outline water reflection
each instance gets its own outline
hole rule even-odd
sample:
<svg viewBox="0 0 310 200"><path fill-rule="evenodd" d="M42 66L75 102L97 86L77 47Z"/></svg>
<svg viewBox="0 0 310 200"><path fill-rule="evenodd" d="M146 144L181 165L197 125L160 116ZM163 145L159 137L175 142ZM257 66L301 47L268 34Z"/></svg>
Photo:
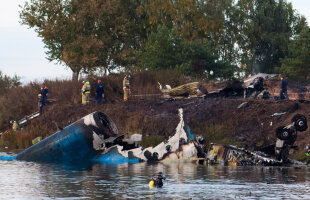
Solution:
<svg viewBox="0 0 310 200"><path fill-rule="evenodd" d="M0 161L0 197L4 199L45 199L66 198L81 199L85 198L96 199L191 199L234 199L236 198L245 199L269 198L310 199L308 192L310 185L310 173L309 168L277 167L232 167L204 166L187 163L159 164L149 164L145 163L114 165L92 164L80 165L66 165L44 164L15 161ZM148 180L160 171L166 174L167 180L163 188L150 190L148 187Z"/></svg>

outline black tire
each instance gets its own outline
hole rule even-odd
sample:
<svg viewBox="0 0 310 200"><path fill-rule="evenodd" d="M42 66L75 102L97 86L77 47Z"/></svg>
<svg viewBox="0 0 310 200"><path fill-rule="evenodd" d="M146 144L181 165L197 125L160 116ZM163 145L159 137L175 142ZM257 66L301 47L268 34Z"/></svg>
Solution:
<svg viewBox="0 0 310 200"><path fill-rule="evenodd" d="M152 157L153 155L153 159L158 160L158 158L159 154L157 152L153 152Z"/></svg>
<svg viewBox="0 0 310 200"><path fill-rule="evenodd" d="M93 117L95 121L98 128L102 130L106 136L114 137L118 135L118 130L116 126L112 120L105 114L102 112L97 112L93 114Z"/></svg>
<svg viewBox="0 0 310 200"><path fill-rule="evenodd" d="M282 140L282 134L281 134L283 130L284 126L281 126L277 128L276 131L276 137Z"/></svg>
<svg viewBox="0 0 310 200"><path fill-rule="evenodd" d="M297 130L301 132L306 131L308 127L307 124L307 120L305 116L300 114L296 114L292 119L291 121L294 122L294 125L296 129Z"/></svg>
<svg viewBox="0 0 310 200"><path fill-rule="evenodd" d="M171 145L167 145L166 147L166 151L169 152L170 152L172 148Z"/></svg>
<svg viewBox="0 0 310 200"><path fill-rule="evenodd" d="M276 129L276 134L277 138L281 139L282 140L290 140L292 137L292 131L288 129L287 129L283 126L281 126Z"/></svg>

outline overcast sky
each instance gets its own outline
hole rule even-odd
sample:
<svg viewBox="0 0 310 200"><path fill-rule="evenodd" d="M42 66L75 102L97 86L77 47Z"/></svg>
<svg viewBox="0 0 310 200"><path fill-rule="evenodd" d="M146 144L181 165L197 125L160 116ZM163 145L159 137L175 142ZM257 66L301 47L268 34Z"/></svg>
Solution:
<svg viewBox="0 0 310 200"><path fill-rule="evenodd" d="M46 58L44 46L43 42L37 36L33 29L27 29L27 27L19 24L19 5L24 4L25 0L1 0L0 11L0 70L6 74L11 76L15 74L22 77L22 80L26 82L36 80L41 81L46 78L51 79L60 78L58 79L71 78L71 71L64 66L49 62ZM293 3L293 7L301 14L307 18L308 24L310 19L310 0L288 0Z"/></svg>

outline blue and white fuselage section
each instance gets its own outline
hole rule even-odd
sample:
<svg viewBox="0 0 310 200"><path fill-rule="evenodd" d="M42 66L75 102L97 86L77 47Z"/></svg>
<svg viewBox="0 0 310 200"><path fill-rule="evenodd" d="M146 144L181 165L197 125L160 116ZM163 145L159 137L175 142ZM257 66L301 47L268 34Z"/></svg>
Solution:
<svg viewBox="0 0 310 200"><path fill-rule="evenodd" d="M198 157L200 148L188 126L185 125L183 118L183 110L179 108L179 115L180 121L176 129L176 133L166 141L161 143L154 147L143 148L138 146L137 142L142 140L142 135L136 134L127 137L121 136L117 137L118 133L118 129L112 120L105 114L101 112L94 112L73 123L68 126L18 154L13 156L1 157L1 160L18 160L38 162L78 162L82 163L91 162L97 162L111 164L130 163L158 161L164 162L173 161L186 161L194 159Z"/></svg>

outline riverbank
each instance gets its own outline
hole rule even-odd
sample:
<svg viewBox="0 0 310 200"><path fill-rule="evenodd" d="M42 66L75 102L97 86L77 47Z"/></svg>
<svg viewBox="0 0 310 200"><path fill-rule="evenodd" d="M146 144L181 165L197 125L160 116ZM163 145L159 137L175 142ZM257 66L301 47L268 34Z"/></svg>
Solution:
<svg viewBox="0 0 310 200"><path fill-rule="evenodd" d="M121 134L141 133L143 136L143 140L141 144L145 147L155 145L174 134L178 121L178 108L183 108L185 123L188 124L194 134L204 136L206 140L207 144L214 143L223 143L236 145L240 147L247 146L252 149L255 146L262 146L274 143L276 139L275 130L278 126L289 124L292 117L297 113L305 115L309 118L310 107L308 102L288 101L262 100L252 100L237 98L188 98L190 99L168 100L164 99L148 100L139 100L124 102L106 103L102 105L94 105L74 107L69 105L61 110L55 104L48 107L41 117L32 121L30 125L30 133L27 129L13 133L10 133L9 148L20 148L26 148L32 139L39 136L45 137L57 131L58 126L64 127L87 114L97 110L104 112L110 116L117 126ZM295 144L300 147L300 151L291 152L295 156L302 156L303 148L310 142L309 131L298 133L298 137ZM248 102L248 107L239 109L236 107L244 102ZM278 116L271 116L275 113L286 113ZM17 143L12 140L17 138L21 138ZM56 119L51 119L51 116L60 116ZM44 135L44 130L49 133Z"/></svg>
<svg viewBox="0 0 310 200"><path fill-rule="evenodd" d="M84 106L80 105L79 82L75 83L68 81L68 85L64 82L52 82L48 83L51 89L49 98L54 98L58 101L45 107L43 113L40 117L33 120L22 130L14 132L11 131L7 134L1 137L0 144L1 148L16 149L24 149L31 146L31 140L40 136L44 138L54 133L59 129L68 125L73 122L90 113L96 111L101 111L108 114L118 127L120 134L126 134L141 133L143 136L142 147L154 146L175 133L175 129L179 121L178 114L178 108L183 108L185 123L190 127L192 132L197 135L202 135L205 137L207 144L214 143L220 143L231 144L241 147L247 146L250 150L257 146L265 146L276 141L275 131L277 127L289 124L292 117L297 113L305 115L310 120L310 105L308 101L285 101L235 98L231 97L203 98L165 99L158 96L152 96L145 99L137 98L131 100L127 102L122 102L121 83L121 76L115 76L108 79L103 78L103 82L106 88L106 98L104 104L97 106L93 100L90 105ZM134 77L132 82L134 94L159 94L160 92L157 87L156 77L149 75L143 78ZM292 150L291 154L293 158L301 160L305 159L304 154L304 147L310 143L309 130L299 133L295 143L299 148L299 150ZM271 91L275 90L276 84L268 84L268 81L266 87ZM244 102L248 102L248 106L244 108L238 109L237 107ZM188 81L185 77L183 80L177 79L179 84ZM271 116L275 113L285 113L277 116ZM95 85L95 77L91 82Z"/></svg>

